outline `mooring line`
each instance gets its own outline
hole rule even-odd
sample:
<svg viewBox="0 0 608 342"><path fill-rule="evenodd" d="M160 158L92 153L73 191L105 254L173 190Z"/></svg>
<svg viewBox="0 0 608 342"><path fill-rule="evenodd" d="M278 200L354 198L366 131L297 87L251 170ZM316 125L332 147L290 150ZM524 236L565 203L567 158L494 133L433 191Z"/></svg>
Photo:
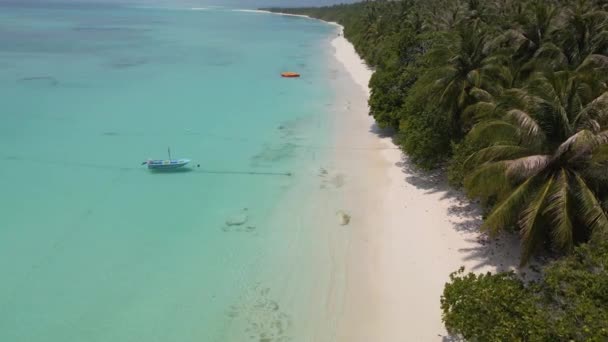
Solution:
<svg viewBox="0 0 608 342"><path fill-rule="evenodd" d="M215 170L201 170L195 169L191 172L198 172L210 174L225 174L248 175L259 175L282 176L291 176L294 175L290 172L271 172L249 171L237 171Z"/></svg>
<svg viewBox="0 0 608 342"><path fill-rule="evenodd" d="M125 167L110 165L105 165L92 163L74 162L69 162L57 160L49 160L33 158L25 158L17 156L3 156L2 159L13 162L17 161L37 163L42 164L85 168L109 170L129 171L136 170L144 170L141 166L137 167L133 166ZM275 172L253 171L229 170L219 170L201 169L197 163L197 167L192 167L167 171L154 171L154 173L191 173L214 174L250 175L279 176L293 176L292 172Z"/></svg>

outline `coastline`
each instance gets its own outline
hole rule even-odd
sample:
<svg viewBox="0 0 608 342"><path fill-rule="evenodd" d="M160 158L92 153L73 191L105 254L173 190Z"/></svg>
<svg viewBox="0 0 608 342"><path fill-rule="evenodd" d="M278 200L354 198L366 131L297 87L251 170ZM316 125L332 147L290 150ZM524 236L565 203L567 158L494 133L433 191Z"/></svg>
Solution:
<svg viewBox="0 0 608 342"><path fill-rule="evenodd" d="M519 261L519 244L515 237L503 236L491 241L478 230L482 222L481 209L461 193L449 187L441 172L418 171L393 141L391 136L377 127L368 107L369 81L373 74L348 40L344 38L342 25L305 16L257 10L244 10L248 12L306 18L336 26L335 36L327 46L334 50L329 56L330 81L336 98L329 108L333 146L325 157L317 160L305 170L298 186L288 198L298 198L301 204L291 221L297 221L298 229L297 237L284 236L295 249L284 251L277 267L288 272L279 302L285 303L294 316L307 318L292 331L291 337L308 341L363 341L441 340L447 337L441 318L440 297L451 273L464 266L467 271L488 272L511 270L521 272L527 269L517 269ZM338 224L337 212L350 215L349 225ZM288 222L290 214L284 212L276 222Z"/></svg>
<svg viewBox="0 0 608 342"><path fill-rule="evenodd" d="M359 185L344 188L343 200L351 202L352 210L363 213L363 228L352 230L351 243L346 266L349 277L347 289L343 300L346 304L338 328L338 341L365 341L440 340L447 335L441 319L440 297L450 274L462 266L467 270L481 273L510 270L525 271L517 268L519 261L519 242L514 236L503 236L491 241L478 230L482 222L481 209L458 191L450 187L441 172L419 171L394 143L391 137L379 130L369 112L367 102L370 92L368 83L373 73L356 52L353 46L341 34L332 41L334 57L349 75L351 83L355 83L360 89L349 88L341 84L338 96L350 109L337 118L336 144L340 146L368 146L372 152L347 155L341 150L334 157L339 169L350 170ZM367 189L364 197L358 189Z"/></svg>

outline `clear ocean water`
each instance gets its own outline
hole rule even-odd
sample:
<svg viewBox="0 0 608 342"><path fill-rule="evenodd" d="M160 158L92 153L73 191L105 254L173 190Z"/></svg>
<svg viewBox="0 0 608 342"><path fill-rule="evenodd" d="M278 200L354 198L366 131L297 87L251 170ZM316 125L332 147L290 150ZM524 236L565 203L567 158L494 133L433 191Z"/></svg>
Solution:
<svg viewBox="0 0 608 342"><path fill-rule="evenodd" d="M0 162L0 341L238 341L240 325L234 322L243 298L253 291L258 297L250 307L263 307L248 324L264 315L277 317L266 333L243 331L248 340L287 341L287 325L276 303L267 297L270 291L257 283L281 236L290 234L271 222L278 207L298 181L299 173L314 147L327 140L327 104L333 96L327 80L328 39L336 29L316 21L220 9L196 10L186 7L64 5L42 6L0 5ZM173 157L194 159L189 172L153 174L139 164L148 158L165 158L170 145ZM305 77L293 80L279 78L280 71L300 70Z"/></svg>

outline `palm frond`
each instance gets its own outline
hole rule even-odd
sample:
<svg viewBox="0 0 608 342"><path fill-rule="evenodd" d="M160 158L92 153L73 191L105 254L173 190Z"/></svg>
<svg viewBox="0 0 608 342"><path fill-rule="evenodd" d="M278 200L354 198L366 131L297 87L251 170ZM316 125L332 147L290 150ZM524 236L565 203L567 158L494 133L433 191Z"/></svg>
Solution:
<svg viewBox="0 0 608 342"><path fill-rule="evenodd" d="M608 56L603 55L599 54L592 54L586 57L580 66L575 70L580 73L588 72L592 72L596 69L602 69L605 71L608 67Z"/></svg>
<svg viewBox="0 0 608 342"><path fill-rule="evenodd" d="M490 102L490 103L494 101L494 98L490 93L483 89L477 87L473 87L469 92L470 95L474 97L477 101Z"/></svg>
<svg viewBox="0 0 608 342"><path fill-rule="evenodd" d="M537 181L535 177L531 177L517 187L503 200L496 205L484 222L481 229L488 232L493 235L495 235L502 230L514 225L517 221L520 209L525 205L526 200L531 193L533 193Z"/></svg>
<svg viewBox="0 0 608 342"><path fill-rule="evenodd" d="M564 78L567 78L563 72L559 72L545 71L547 72L536 71L530 78L525 90L534 95L535 105L539 106L557 108L562 106L561 100L562 96L561 92L565 86Z"/></svg>
<svg viewBox="0 0 608 342"><path fill-rule="evenodd" d="M529 149L521 146L515 145L499 144L501 145L495 145L484 148L473 154L464 162L465 169L472 169L478 165L484 163L504 160L522 157L531 153Z"/></svg>
<svg viewBox="0 0 608 342"><path fill-rule="evenodd" d="M556 179L543 214L549 218L553 224L552 231L553 242L555 246L562 250L568 251L572 248L574 240L573 237L573 225L571 220L570 203L570 187L568 174L565 169L561 169Z"/></svg>
<svg viewBox="0 0 608 342"><path fill-rule="evenodd" d="M600 203L595 195L587 185L585 181L577 174L574 175L577 186L576 196L578 201L580 217L589 228L593 234L602 235L606 235L608 232L608 218Z"/></svg>
<svg viewBox="0 0 608 342"><path fill-rule="evenodd" d="M510 187L510 183L506 176L506 164L503 162L495 162L493 163L487 163L477 168L465 178L464 185L468 195L474 198L481 198L486 200L492 196L500 196L508 191Z"/></svg>
<svg viewBox="0 0 608 342"><path fill-rule="evenodd" d="M544 138L544 133L539 125L530 114L518 109L514 109L507 112L507 118L513 119L522 131L524 136L534 141L542 141Z"/></svg>
<svg viewBox="0 0 608 342"><path fill-rule="evenodd" d="M486 102L480 101L466 107L462 114L462 118L464 122L476 121L482 119L488 119L495 118L496 109L497 109L495 104L491 102Z"/></svg>
<svg viewBox="0 0 608 342"><path fill-rule="evenodd" d="M608 163L606 163L606 158L604 155L604 159L603 163L597 163L592 160L584 169L579 171L582 177L592 184L608 184Z"/></svg>
<svg viewBox="0 0 608 342"><path fill-rule="evenodd" d="M604 145L608 144L608 130L604 130L596 134L596 139L598 146L596 147L600 147Z"/></svg>
<svg viewBox="0 0 608 342"><path fill-rule="evenodd" d="M488 46L490 50L495 50L501 47L501 46L505 46L510 47L516 50L525 42L529 39L521 32L517 30L513 29L509 29L495 38L489 42Z"/></svg>
<svg viewBox="0 0 608 342"><path fill-rule="evenodd" d="M538 247L544 234L544 230L545 228L542 223L542 214L555 178L551 176L542 186L537 193L534 199L530 202L522 213L519 223L521 228L522 242L522 250L521 263L522 265L526 264L532 254Z"/></svg>
<svg viewBox="0 0 608 342"><path fill-rule="evenodd" d="M534 110L542 100L536 96L530 93L528 89L516 88L510 88L503 93L501 97L501 101L512 108L526 108L530 110Z"/></svg>
<svg viewBox="0 0 608 342"><path fill-rule="evenodd" d="M592 156L591 162L594 163L604 163L608 161L608 145L604 144L602 144L595 150ZM604 171L608 176L608 172L605 172L605 169Z"/></svg>
<svg viewBox="0 0 608 342"><path fill-rule="evenodd" d="M467 138L474 142L485 143L491 143L495 141L505 141L518 142L520 139L519 129L511 123L501 120L484 120L474 126L469 132Z"/></svg>
<svg viewBox="0 0 608 342"><path fill-rule="evenodd" d="M577 116L575 120L578 125L584 125L585 118L598 120L605 123L608 118L608 92L604 92L604 93L597 97L583 108Z"/></svg>
<svg viewBox="0 0 608 342"><path fill-rule="evenodd" d="M482 75L478 69L474 69L476 70L472 70L466 75L466 79L468 83L476 87L478 87L481 85Z"/></svg>
<svg viewBox="0 0 608 342"><path fill-rule="evenodd" d="M575 159L582 155L589 154L599 146L608 142L608 132L605 131L595 134L589 130L583 129L570 137L557 148L555 155L556 158L560 158L568 153L571 155L570 159Z"/></svg>
<svg viewBox="0 0 608 342"><path fill-rule="evenodd" d="M506 161L506 172L509 177L513 177L515 179L525 179L533 176L538 174L546 168L550 163L553 157L549 155L533 155L512 160Z"/></svg>
<svg viewBox="0 0 608 342"><path fill-rule="evenodd" d="M553 43L546 42L537 50L534 56L534 60L539 60L546 63L553 68L557 68L561 66L567 65L567 58L564 54L562 49L558 46Z"/></svg>
<svg viewBox="0 0 608 342"><path fill-rule="evenodd" d="M493 91L494 94L500 94L504 87L508 89L512 87L516 76L516 71L512 70L509 66L501 64L494 64L488 63L482 67L482 75L483 79L482 83L485 89L489 89Z"/></svg>
<svg viewBox="0 0 608 342"><path fill-rule="evenodd" d="M589 119L586 125L585 127L584 125L584 129L587 129L591 131L591 132L598 133L601 129L601 125L598 121L593 119Z"/></svg>

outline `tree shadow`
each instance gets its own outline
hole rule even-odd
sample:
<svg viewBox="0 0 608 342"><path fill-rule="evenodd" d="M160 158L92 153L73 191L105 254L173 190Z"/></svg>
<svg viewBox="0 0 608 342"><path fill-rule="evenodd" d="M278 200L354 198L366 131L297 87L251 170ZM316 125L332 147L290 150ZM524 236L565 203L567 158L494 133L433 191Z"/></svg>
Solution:
<svg viewBox="0 0 608 342"><path fill-rule="evenodd" d="M425 190L425 194L441 194L441 201L448 201L447 215L454 230L465 234L472 234L472 238L467 236L466 241L471 243L474 247L459 249L464 255L464 260L475 264L469 271L477 272L489 267L493 268L497 272L514 271L525 277L527 268L519 266L519 252L520 248L518 235L511 233L503 233L493 238L480 230L483 224L483 209L479 202L468 198L463 190L456 189L448 184L446 171L445 167L432 170L422 170L413 165L407 157L403 156L401 161L396 164L404 173L406 182L420 189Z"/></svg>
<svg viewBox="0 0 608 342"><path fill-rule="evenodd" d="M461 342L465 341L465 340L459 337L455 336L448 335L446 336L442 336L442 342Z"/></svg>
<svg viewBox="0 0 608 342"><path fill-rule="evenodd" d="M445 167L428 170L417 167L406 154L401 154L401 160L394 164L402 170L405 182L424 192L424 195L440 195L439 201L447 203L447 215L452 229L462 234L466 234L465 239L472 247L459 249L465 260L474 265L469 271L478 272L489 267L494 269L498 272L507 271L514 271L519 274L525 279L532 279L538 275L530 271L530 267L519 267L519 237L513 233L504 233L495 238L491 238L480 230L483 223L483 209L478 201L471 200L464 192L449 185L447 179L447 171ZM383 129L374 123L370 128L370 132L383 139L391 138L395 144L395 131L390 129ZM444 341L460 341L451 337L444 337Z"/></svg>
<svg viewBox="0 0 608 342"><path fill-rule="evenodd" d="M491 266L495 268L497 272L520 271L519 264L512 261L518 260L519 255L513 255L512 251L518 249L519 243L515 236L504 234L495 238L491 238L485 234L481 234L475 239L467 239L468 242L474 243L478 246L467 248L459 249L460 252L466 254L465 261L477 261L476 265L472 267L469 271L479 271L486 266Z"/></svg>
<svg viewBox="0 0 608 342"><path fill-rule="evenodd" d="M440 192L446 193L446 198L452 195L453 190L447 183L445 173L441 168L428 170L422 169L414 165L408 157L402 154L402 159L394 165L401 168L406 177L405 181L419 189L426 190L428 195L429 194Z"/></svg>
<svg viewBox="0 0 608 342"><path fill-rule="evenodd" d="M393 143L397 144L394 140L395 137L397 132L394 128L386 127L388 128L383 128L379 127L375 122L370 126L369 132L370 132L376 135L381 138L389 138L393 139Z"/></svg>
<svg viewBox="0 0 608 342"><path fill-rule="evenodd" d="M459 249L465 260L471 262L474 266L469 271L479 272L489 267L494 269L498 272L507 271L514 271L525 277L528 273L529 267L519 267L519 239L516 234L504 233L492 239L480 230L483 223L483 209L479 202L469 199L464 192L449 185L447 179L447 171L445 166L430 170L418 168L407 155L401 154L401 160L394 164L402 170L405 182L424 192L424 195L440 195L439 203L448 203L446 214L453 230L465 235L465 241L470 243L472 247ZM394 131L380 129L375 124L370 128L371 132L382 138L394 138Z"/></svg>

